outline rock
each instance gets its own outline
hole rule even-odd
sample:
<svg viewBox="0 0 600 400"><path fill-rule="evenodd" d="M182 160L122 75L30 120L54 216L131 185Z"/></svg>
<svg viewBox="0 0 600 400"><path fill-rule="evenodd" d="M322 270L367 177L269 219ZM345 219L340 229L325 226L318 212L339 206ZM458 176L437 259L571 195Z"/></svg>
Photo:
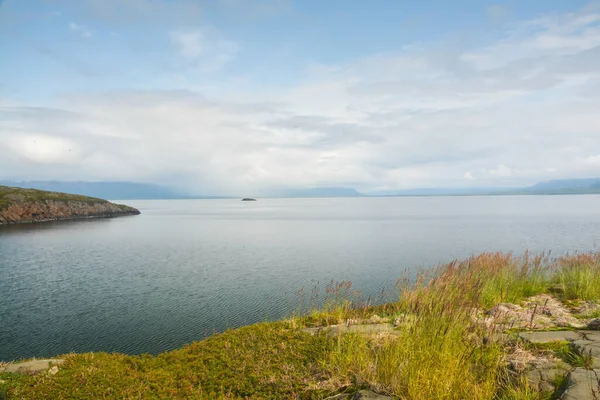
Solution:
<svg viewBox="0 0 600 400"><path fill-rule="evenodd" d="M573 342L579 353L586 357L592 357L592 361L591 359L590 362L593 368L600 368L600 342L596 342L583 339L579 340Z"/></svg>
<svg viewBox="0 0 600 400"><path fill-rule="evenodd" d="M587 327L589 330L593 330L596 331L600 330L600 318L596 318L589 322L589 323Z"/></svg>
<svg viewBox="0 0 600 400"><path fill-rule="evenodd" d="M507 303L502 303L495 306L486 312L486 318L479 318L479 322L488 328L492 327L496 327L502 330L511 328L526 329L544 329L556 327L566 327L583 328L586 324L574 317L566 307L561 302L549 295L544 294L542 295L533 296L524 301L523 306Z"/></svg>
<svg viewBox="0 0 600 400"><path fill-rule="evenodd" d="M140 214L139 210L126 206L112 203L102 199L70 194L0 186L0 225L8 224L38 222L60 220L92 218L104 218L128 215L135 215Z"/></svg>
<svg viewBox="0 0 600 400"><path fill-rule="evenodd" d="M52 368L56 368L56 372L53 373L58 372L57 364L61 364L65 361L61 359L43 359L39 360L35 360L23 362L11 363L6 366L3 372L8 373L22 374L33 375L46 370L52 366L51 370L52 372Z"/></svg>
<svg viewBox="0 0 600 400"><path fill-rule="evenodd" d="M538 331L534 332L519 332L519 337L531 343L548 343L558 341L573 341L581 339L581 335L574 331Z"/></svg>
<svg viewBox="0 0 600 400"><path fill-rule="evenodd" d="M513 352L507 355L507 360L508 364L512 370L521 373L534 369L537 370L543 370L556 369L564 365L562 361L550 354L535 354L528 350L517 347Z"/></svg>
<svg viewBox="0 0 600 400"><path fill-rule="evenodd" d="M569 387L561 398L564 400L596 400L597 398L596 394L599 392L599 385L598 376L596 372L592 370L586 370L581 368L577 368L569 374Z"/></svg>
<svg viewBox="0 0 600 400"><path fill-rule="evenodd" d="M557 376L564 376L568 374L568 370L553 368L551 369L538 369L530 371L526 374L531 387L535 388L537 390L545 392L554 392L556 389L553 383Z"/></svg>
<svg viewBox="0 0 600 400"><path fill-rule="evenodd" d="M58 373L58 369L59 370L57 365L54 365L49 369L48 374L51 375L56 375L54 374Z"/></svg>

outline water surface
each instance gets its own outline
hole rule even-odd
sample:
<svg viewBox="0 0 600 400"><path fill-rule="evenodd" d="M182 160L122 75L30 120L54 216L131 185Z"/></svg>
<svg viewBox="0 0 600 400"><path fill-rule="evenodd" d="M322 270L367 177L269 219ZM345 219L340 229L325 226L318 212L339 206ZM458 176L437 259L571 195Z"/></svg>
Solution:
<svg viewBox="0 0 600 400"><path fill-rule="evenodd" d="M258 321L280 318L298 305L297 290L334 280L350 280L366 294L375 295L385 287L391 291L400 273L484 251L551 251L558 253L595 250L600 237L600 195L577 196L420 197L408 198L280 199L260 199L256 203L233 200L177 200L124 202L140 209L143 215L110 219L58 222L0 227L0 360L50 356L68 352L115 351L133 354L162 352L222 330Z"/></svg>

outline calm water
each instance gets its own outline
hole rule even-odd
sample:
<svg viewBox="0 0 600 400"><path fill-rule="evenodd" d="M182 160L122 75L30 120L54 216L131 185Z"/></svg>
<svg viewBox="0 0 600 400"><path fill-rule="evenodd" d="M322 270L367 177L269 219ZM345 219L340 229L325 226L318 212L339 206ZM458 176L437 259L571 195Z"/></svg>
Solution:
<svg viewBox="0 0 600 400"><path fill-rule="evenodd" d="M141 210L143 215L113 219L0 227L0 360L54 355L68 352L101 351L133 353L158 353L230 327L283 316L298 305L297 290L334 280L350 280L366 294L379 293L383 287L391 290L400 273L484 251L551 250L555 253L595 250L600 240L600 196L460 197L324 199L266 199L253 202L218 200L126 201Z"/></svg>

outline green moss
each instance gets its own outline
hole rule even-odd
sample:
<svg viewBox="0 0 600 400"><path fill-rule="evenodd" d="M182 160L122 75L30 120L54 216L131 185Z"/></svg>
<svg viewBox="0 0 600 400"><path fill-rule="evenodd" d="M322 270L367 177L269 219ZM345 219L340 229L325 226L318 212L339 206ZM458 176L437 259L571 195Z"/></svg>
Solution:
<svg viewBox="0 0 600 400"><path fill-rule="evenodd" d="M280 322L258 324L226 332L155 357L150 355L130 356L120 354L92 353L67 355L59 373L50 378L42 375L22 378L19 383L8 390L9 398L28 399L51 398L267 398L306 398L323 397L333 390L318 390L319 383L329 377L320 362L331 347L333 339L325 335L308 335Z"/></svg>

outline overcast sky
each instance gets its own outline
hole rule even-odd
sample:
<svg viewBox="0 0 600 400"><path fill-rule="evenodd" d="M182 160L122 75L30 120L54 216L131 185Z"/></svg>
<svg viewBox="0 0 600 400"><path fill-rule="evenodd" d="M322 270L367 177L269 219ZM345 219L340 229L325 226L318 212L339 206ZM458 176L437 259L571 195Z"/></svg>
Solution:
<svg viewBox="0 0 600 400"><path fill-rule="evenodd" d="M571 0L450 1L346 0L0 0L0 179L35 180L128 180L172 185L203 193L236 194L277 186L309 187L326 186L352 187L368 193L427 187L523 186L544 180L569 177L600 177L600 3Z"/></svg>

